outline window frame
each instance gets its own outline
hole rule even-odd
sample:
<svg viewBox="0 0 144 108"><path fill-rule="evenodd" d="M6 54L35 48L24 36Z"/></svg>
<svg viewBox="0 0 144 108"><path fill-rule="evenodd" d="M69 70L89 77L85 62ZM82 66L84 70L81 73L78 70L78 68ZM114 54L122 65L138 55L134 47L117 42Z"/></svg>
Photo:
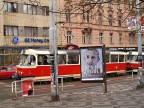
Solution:
<svg viewBox="0 0 144 108"><path fill-rule="evenodd" d="M23 13L28 14L36 15L37 13L37 6L36 5L24 4L23 7Z"/></svg>
<svg viewBox="0 0 144 108"><path fill-rule="evenodd" d="M4 36L19 36L18 27L19 26L14 26L4 25Z"/></svg>
<svg viewBox="0 0 144 108"><path fill-rule="evenodd" d="M38 29L39 28L35 27L24 26L24 29L25 33L24 31L25 36L38 37Z"/></svg>
<svg viewBox="0 0 144 108"><path fill-rule="evenodd" d="M72 31L67 31L67 43L71 43L72 39Z"/></svg>
<svg viewBox="0 0 144 108"><path fill-rule="evenodd" d="M12 12L17 13L18 11L18 3L12 2L8 2L4 1L4 6L3 11L6 12Z"/></svg>
<svg viewBox="0 0 144 108"><path fill-rule="evenodd" d="M103 42L103 32L100 32L99 35L99 43L102 44Z"/></svg>
<svg viewBox="0 0 144 108"><path fill-rule="evenodd" d="M113 33L110 33L110 44L113 44Z"/></svg>

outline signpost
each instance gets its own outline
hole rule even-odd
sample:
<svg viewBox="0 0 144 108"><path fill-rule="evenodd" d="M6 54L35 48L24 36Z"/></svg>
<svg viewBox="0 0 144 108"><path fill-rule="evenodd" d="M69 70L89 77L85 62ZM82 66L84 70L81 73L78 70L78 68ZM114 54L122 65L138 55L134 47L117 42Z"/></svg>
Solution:
<svg viewBox="0 0 144 108"><path fill-rule="evenodd" d="M139 81L137 86L139 87L143 87L144 85L144 78L142 66L142 42L141 29L140 14L140 8L139 4L140 4L139 0L136 0L136 4L137 16L137 31L138 37L137 37L138 51L138 65L139 63L138 72L138 79Z"/></svg>
<svg viewBox="0 0 144 108"><path fill-rule="evenodd" d="M49 38L49 48L51 53L50 56L52 56L53 59L51 61L51 101L57 101L59 100L58 85L58 74L57 59L57 43L56 39L57 39L56 35L55 24L55 19L53 9L54 11L54 1L56 0L49 0L49 19L50 23L49 36L50 40Z"/></svg>

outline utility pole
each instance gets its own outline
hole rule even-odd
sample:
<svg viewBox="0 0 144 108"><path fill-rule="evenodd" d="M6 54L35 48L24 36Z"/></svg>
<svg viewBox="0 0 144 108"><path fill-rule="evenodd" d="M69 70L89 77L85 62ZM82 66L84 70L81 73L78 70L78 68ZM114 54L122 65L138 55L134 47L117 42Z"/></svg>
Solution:
<svg viewBox="0 0 144 108"><path fill-rule="evenodd" d="M54 10L55 9L54 6L54 1L56 0L48 0L49 2L49 22L50 26L49 31L49 44L50 54L51 52L50 56L52 56L51 61L51 75L50 73L51 79L51 100L54 101L59 101L58 85L58 72L57 57L57 40L55 27L55 23Z"/></svg>
<svg viewBox="0 0 144 108"><path fill-rule="evenodd" d="M141 28L141 24L140 20L141 22L140 18L141 20L140 11L140 5L139 7L140 1L138 0L136 0L136 4L137 18L136 17L137 21L137 33L138 37L137 38L138 52L138 66L139 64L138 71L138 79L139 81L137 87L139 88L144 87L144 75L142 67L142 43Z"/></svg>

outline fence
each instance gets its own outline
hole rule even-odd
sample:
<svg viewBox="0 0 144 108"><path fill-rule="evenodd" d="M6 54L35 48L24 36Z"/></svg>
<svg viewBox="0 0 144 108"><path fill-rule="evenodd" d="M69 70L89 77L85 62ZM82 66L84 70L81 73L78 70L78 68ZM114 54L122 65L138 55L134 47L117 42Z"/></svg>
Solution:
<svg viewBox="0 0 144 108"><path fill-rule="evenodd" d="M50 85L49 85L45 87L42 86L42 82L45 81L51 82L49 81L51 81L50 77L39 77L33 78L34 77L30 78L24 78L20 80L14 81L13 81L11 85L12 89L11 87L12 91L12 99L14 100L18 98L18 97L22 97L32 95L36 94L35 93L35 91L39 91L43 89L43 90L46 89L44 90L50 89ZM72 86L74 85L64 85L64 79L67 78L74 77L72 76L67 75L65 76L61 76L57 77L59 78L61 82L59 88L60 86L62 93L64 89L62 88ZM40 86L39 88L35 88L34 82L35 84L35 82L39 82ZM32 91L32 92L30 95L29 92L30 88Z"/></svg>

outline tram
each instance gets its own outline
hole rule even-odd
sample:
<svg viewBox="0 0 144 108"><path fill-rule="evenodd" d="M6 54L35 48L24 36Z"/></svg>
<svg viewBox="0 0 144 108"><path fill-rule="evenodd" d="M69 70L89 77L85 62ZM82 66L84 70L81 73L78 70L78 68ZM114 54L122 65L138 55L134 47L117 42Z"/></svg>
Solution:
<svg viewBox="0 0 144 108"><path fill-rule="evenodd" d="M21 51L21 55L19 64L17 65L17 69L18 75L20 78L25 77L41 77L46 76L50 77L50 59L49 61L50 51L47 49L27 49ZM58 50L58 54L57 58L58 64L58 76L66 76L66 75L70 76L74 78L80 78L80 50ZM126 73L127 69L127 53L120 51L109 51L111 52L106 52L105 58L106 64L106 73L109 74L122 73ZM36 63L32 63L33 60Z"/></svg>
<svg viewBox="0 0 144 108"><path fill-rule="evenodd" d="M127 70L133 70L133 72L137 72L138 70L138 65L139 67L138 62L138 52L136 51L132 51L127 53L128 57L127 55L128 60L127 58L128 65L127 66ZM142 66L144 66L144 51L142 54L142 59L143 57L142 62ZM144 70L144 67L143 68Z"/></svg>

